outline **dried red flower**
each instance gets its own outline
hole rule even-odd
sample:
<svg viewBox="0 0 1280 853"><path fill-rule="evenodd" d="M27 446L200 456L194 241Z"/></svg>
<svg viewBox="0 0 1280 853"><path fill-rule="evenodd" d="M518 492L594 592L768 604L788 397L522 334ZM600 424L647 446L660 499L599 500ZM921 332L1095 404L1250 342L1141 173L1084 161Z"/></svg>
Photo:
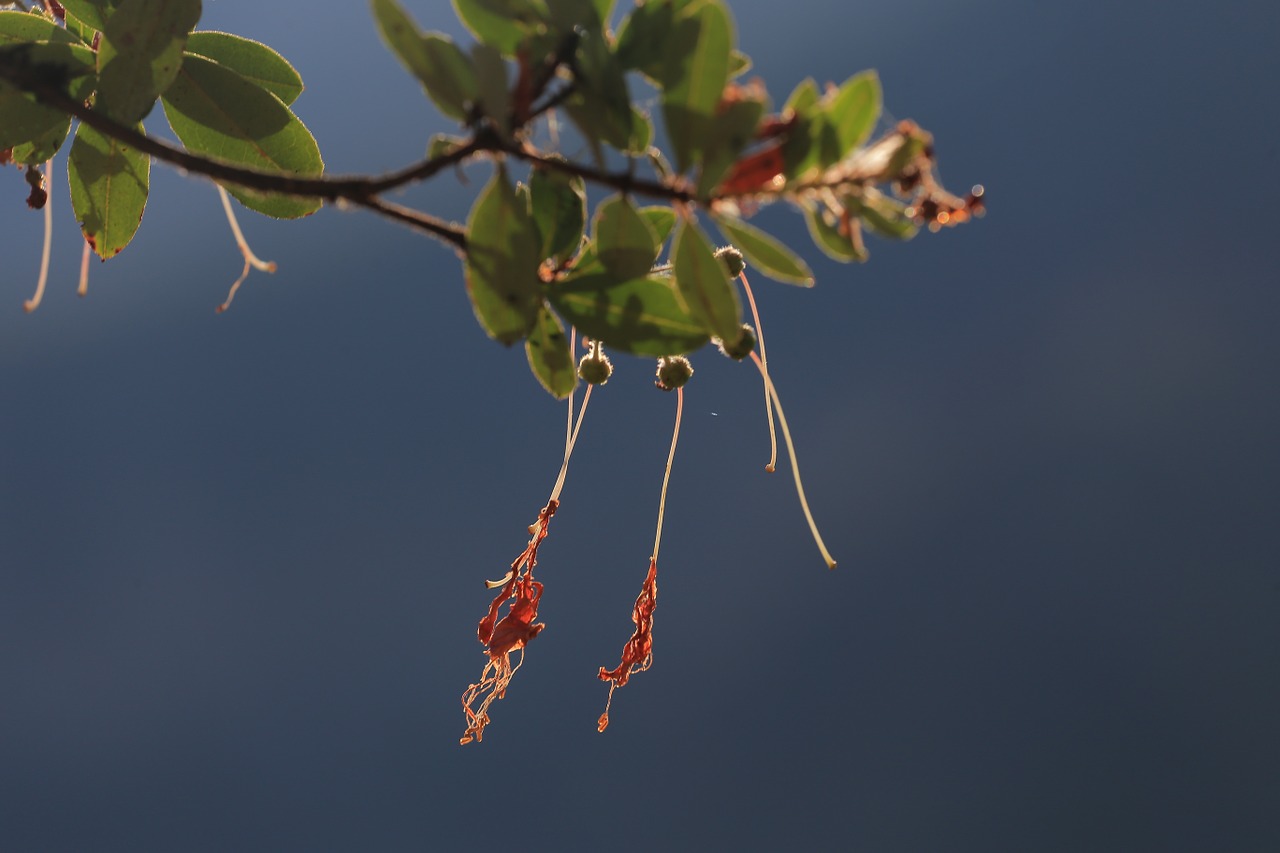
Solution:
<svg viewBox="0 0 1280 853"><path fill-rule="evenodd" d="M626 685L632 675L646 670L651 666L653 658L653 622L657 596L656 571L656 558L652 558L645 581L633 607L632 620L636 627L631 637L624 646L620 664L611 671L601 667L598 674L599 680L611 682L610 691L605 711L598 720L598 731L603 732L609 724L609 709L614 689Z"/></svg>
<svg viewBox="0 0 1280 853"><path fill-rule="evenodd" d="M544 584L534 580L533 574L538 548L548 534L549 522L558 507L558 501L552 499L540 512L537 521L529 527L530 539L524 550L513 562L507 577L497 585L501 587L483 618L478 622L477 637L486 648L488 658L479 682L469 685L461 699L468 726L459 743L464 744L482 740L484 728L490 721L488 710L492 702L503 697L513 676L523 662L523 651L531 640L546 626L536 621ZM517 651L521 653L520 660L513 668L510 655ZM507 612L499 618L503 604L507 604Z"/></svg>

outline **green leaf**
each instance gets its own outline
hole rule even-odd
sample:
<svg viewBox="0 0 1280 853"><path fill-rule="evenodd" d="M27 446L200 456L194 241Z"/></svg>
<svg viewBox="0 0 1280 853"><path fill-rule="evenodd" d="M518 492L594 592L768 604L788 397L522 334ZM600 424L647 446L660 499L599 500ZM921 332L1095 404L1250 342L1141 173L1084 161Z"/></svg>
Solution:
<svg viewBox="0 0 1280 853"><path fill-rule="evenodd" d="M706 332L720 338L727 344L735 344L742 335L741 307L736 293L721 262L715 256L711 244L698 228L687 220L682 220L677 227L672 250L672 260L676 289L682 298L690 315L697 320Z"/></svg>
<svg viewBox="0 0 1280 853"><path fill-rule="evenodd" d="M479 101L481 109L504 133L510 134L511 108L507 65L498 50L488 44L478 43L472 47L471 55L476 74Z"/></svg>
<svg viewBox="0 0 1280 853"><path fill-rule="evenodd" d="M89 97L95 85L93 70L94 55L88 48L77 44L44 41L23 43L0 48L0 59L24 73L36 74L49 79L65 79L70 81L69 94L78 101ZM34 98L9 83L0 82L0 150L40 141L43 147L69 122L66 114L36 102Z"/></svg>
<svg viewBox="0 0 1280 853"><path fill-rule="evenodd" d="M853 232L849 235L841 234L837 225L827 221L828 212L806 207L805 218L811 237L816 246L833 259L842 262L865 261L868 255L861 241L858 219L851 220L849 224Z"/></svg>
<svg viewBox="0 0 1280 853"><path fill-rule="evenodd" d="M68 159L68 177L73 210L90 245L102 260L114 257L131 241L139 226L148 197L150 157L81 123L78 129ZM140 124L135 128L141 133L143 129Z"/></svg>
<svg viewBox="0 0 1280 853"><path fill-rule="evenodd" d="M79 41L87 45L91 44L98 31L98 30L78 18L68 9L65 15L66 32L72 35Z"/></svg>
<svg viewBox="0 0 1280 853"><path fill-rule="evenodd" d="M600 31L608 21L613 0L546 0L549 20L559 29L567 33L579 26L588 31Z"/></svg>
<svg viewBox="0 0 1280 853"><path fill-rule="evenodd" d="M712 218L734 246L741 251L748 261L768 276L781 282L809 287L813 285L813 274L805 262L780 241L749 223L723 213L715 213Z"/></svg>
<svg viewBox="0 0 1280 853"><path fill-rule="evenodd" d="M467 222L468 240L464 269L467 289L477 319L488 334L508 346L526 336L533 327L542 304L542 283L537 273L541 262L541 241L537 225L524 200L511 185L503 169L499 168L474 204Z"/></svg>
<svg viewBox="0 0 1280 853"><path fill-rule="evenodd" d="M620 281L602 271L574 274L551 291L550 299L560 313L581 332L619 351L646 356L660 356L687 353L700 347L708 341L709 335L689 313L675 291L669 278L652 276Z"/></svg>
<svg viewBox="0 0 1280 853"><path fill-rule="evenodd" d="M634 104L631 108L631 132L627 144L623 149L625 153L640 154L648 151L652 143L654 135L653 125L648 115Z"/></svg>
<svg viewBox="0 0 1280 853"><path fill-rule="evenodd" d="M676 17L695 0L650 0L643 5L637 5L620 23L615 43L615 51L619 62L624 69L637 69L656 84L662 79L670 54L670 39L676 25Z"/></svg>
<svg viewBox="0 0 1280 853"><path fill-rule="evenodd" d="M618 280L637 278L648 274L661 247L653 229L627 198L619 194L610 197L598 205L592 226L595 253L608 273Z"/></svg>
<svg viewBox="0 0 1280 853"><path fill-rule="evenodd" d="M671 208L666 206L655 205L641 208L640 212L654 231L659 246L665 243L674 229L676 221L676 214Z"/></svg>
<svg viewBox="0 0 1280 853"><path fill-rule="evenodd" d="M548 15L547 6L540 0L453 0L453 5L460 19L480 43L490 46L506 57L514 57L520 44L528 34L537 32L543 28Z"/></svg>
<svg viewBox="0 0 1280 853"><path fill-rule="evenodd" d="M314 138L302 122L276 97L230 69L190 53L184 59L180 73L162 99L166 116L177 137L191 151L251 168L311 177L323 173L323 162ZM227 190L247 207L276 218L295 218L311 214L321 206L321 200L258 193L228 184Z"/></svg>
<svg viewBox="0 0 1280 853"><path fill-rule="evenodd" d="M634 121L630 97L624 76L624 70L605 41L601 29L585 31L579 37L575 55L575 95L565 104L566 110L585 136L593 140L598 140L620 150L629 150L632 141Z"/></svg>
<svg viewBox="0 0 1280 853"><path fill-rule="evenodd" d="M817 158L811 128L816 116L820 115L819 103L819 95L815 81L811 78L806 78L792 92L783 108L783 115L794 114L796 121L783 146L784 172L788 179L797 179L817 162Z"/></svg>
<svg viewBox="0 0 1280 853"><path fill-rule="evenodd" d="M878 77L874 71L867 71L849 78L839 89L831 100L827 110L828 120L834 129L838 144L838 161L867 140L879 117L881 106L881 89Z"/></svg>
<svg viewBox="0 0 1280 853"><path fill-rule="evenodd" d="M157 97L173 83L182 65L182 55L188 34L199 20L201 12L201 0L127 0L105 23L97 55L99 80L95 107L120 122L130 124L138 122L151 111Z"/></svg>
<svg viewBox="0 0 1280 853"><path fill-rule="evenodd" d="M697 191L704 195L712 192L731 169L741 153L754 138L755 131L767 107L763 100L743 99L732 102L718 112L715 122L711 125L703 147L703 164L698 180Z"/></svg>
<svg viewBox="0 0 1280 853"><path fill-rule="evenodd" d="M887 239L904 240L914 237L918 230L913 220L906 215L906 206L900 202L887 196L872 188L867 188L861 197L850 196L842 200L851 213L860 216L865 225L874 233Z"/></svg>
<svg viewBox="0 0 1280 853"><path fill-rule="evenodd" d="M54 23L51 19L33 13L16 11L0 11L0 46L40 41L68 44L79 44L78 40Z"/></svg>
<svg viewBox="0 0 1280 853"><path fill-rule="evenodd" d="M525 343L526 355L534 375L546 390L558 399L564 399L576 386L578 378L569 342L560 319L544 305L539 311L534 325Z"/></svg>
<svg viewBox="0 0 1280 853"><path fill-rule="evenodd" d="M211 60L232 70L275 95L286 105L292 104L302 92L304 88L300 75L286 59L273 49L262 43L236 35L214 31L195 31L187 39L186 50Z"/></svg>
<svg viewBox="0 0 1280 853"><path fill-rule="evenodd" d="M459 121L467 120L470 105L478 99L479 91L475 70L468 55L446 36L436 33L423 34L396 0L372 0L373 10L383 39L405 67L421 82L425 92L443 113Z"/></svg>
<svg viewBox="0 0 1280 853"><path fill-rule="evenodd" d="M104 30L106 20L114 13L115 8L122 0L63 0L62 4L69 14L75 17L96 31Z"/></svg>
<svg viewBox="0 0 1280 853"><path fill-rule="evenodd" d="M69 133L71 122L71 116L63 116L63 120L58 124L39 136L25 143L14 146L11 150L11 157L14 162L21 165L32 165L45 162L53 157L64 143Z"/></svg>
<svg viewBox="0 0 1280 853"><path fill-rule="evenodd" d="M586 220L586 195L583 179L545 168L534 168L530 178L531 209L542 239L540 257L553 259L557 265L574 256L580 248Z"/></svg>
<svg viewBox="0 0 1280 853"><path fill-rule="evenodd" d="M717 108L728 80L730 56L733 43L733 27L728 14L719 0L702 0L687 9L678 19L666 51L666 61L661 79L663 111L669 141L675 158L677 170L683 173L697 162L716 119Z"/></svg>
<svg viewBox="0 0 1280 853"><path fill-rule="evenodd" d="M752 61L748 55L735 49L731 52L729 73L730 79L737 78L751 69L753 64Z"/></svg>

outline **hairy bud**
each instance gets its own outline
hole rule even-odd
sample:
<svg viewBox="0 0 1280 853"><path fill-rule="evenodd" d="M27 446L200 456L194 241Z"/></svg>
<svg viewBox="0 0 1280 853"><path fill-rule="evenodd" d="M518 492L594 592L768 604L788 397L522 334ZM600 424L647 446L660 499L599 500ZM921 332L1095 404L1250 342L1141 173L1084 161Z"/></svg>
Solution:
<svg viewBox="0 0 1280 853"><path fill-rule="evenodd" d="M757 338L755 331L749 324L743 324L742 333L737 343L728 346L720 338L712 338L712 342L722 354L737 361L741 361L747 358L756 348Z"/></svg>
<svg viewBox="0 0 1280 853"><path fill-rule="evenodd" d="M658 359L655 386L664 391L670 391L683 387L691 377L694 371L688 359L683 356L669 356Z"/></svg>
<svg viewBox="0 0 1280 853"><path fill-rule="evenodd" d="M608 357L601 352L597 357L590 354L584 355L578 364L578 376L586 382L593 385L602 385L607 383L613 371L613 367Z"/></svg>
<svg viewBox="0 0 1280 853"><path fill-rule="evenodd" d="M742 273L745 268L745 259L741 252L733 246L726 246L715 251L716 257L720 259L726 270L730 278L735 278Z"/></svg>

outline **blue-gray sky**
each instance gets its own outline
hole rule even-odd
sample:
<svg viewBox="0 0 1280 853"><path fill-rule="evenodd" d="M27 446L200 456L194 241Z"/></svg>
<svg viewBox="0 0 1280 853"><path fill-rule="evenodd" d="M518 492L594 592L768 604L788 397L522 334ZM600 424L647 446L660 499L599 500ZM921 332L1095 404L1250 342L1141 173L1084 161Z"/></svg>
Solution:
<svg viewBox="0 0 1280 853"><path fill-rule="evenodd" d="M943 178L959 189L984 182L992 213L978 224L901 245L873 242L869 264L839 267L812 249L794 212L769 209L756 222L805 249L819 284L806 291L756 278L774 375L796 435L810 499L840 568L826 572L809 538L784 465L770 477L759 376L708 351L696 354L663 542L654 667L616 694L609 732L594 730L607 693L594 671L616 662L646 567L674 400L651 389L649 362L620 358L615 379L593 400L553 532L541 551L544 630L480 745L461 748L460 693L484 662L473 630L489 599L482 585L517 554L558 470L564 414L528 377L523 354L488 341L471 318L455 256L432 242L363 214L328 210L297 224L241 214L250 242L281 271L252 277L228 314L213 314L240 265L212 188L155 166L151 201L135 244L92 274L88 299L74 297L80 247L58 163L52 289L37 314L20 309L35 280L41 230L16 171L0 172L0 686L0 850L447 850L477 843L538 849L1272 850L1280 846L1280 419L1275 258L1280 14L1272 4L772 3L732 2L742 43L779 103L802 77L839 81L864 67L880 70L888 109L935 132ZM430 133L449 129L380 45L364 5L209 3L203 25L259 38L292 58L310 87L296 105L335 172L379 172L418 158ZM460 219L487 169L476 167L466 188L449 175L400 199ZM462 36L446 3L407 2L421 24Z"/></svg>

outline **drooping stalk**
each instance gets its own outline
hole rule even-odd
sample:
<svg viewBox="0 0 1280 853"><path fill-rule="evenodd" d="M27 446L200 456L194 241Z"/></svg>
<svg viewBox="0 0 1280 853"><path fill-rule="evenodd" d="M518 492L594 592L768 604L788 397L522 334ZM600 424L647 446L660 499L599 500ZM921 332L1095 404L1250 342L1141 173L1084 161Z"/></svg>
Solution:
<svg viewBox="0 0 1280 853"><path fill-rule="evenodd" d="M45 162L44 188L46 195L43 208L44 235L40 269L36 289L32 297L24 302L24 310L29 313L37 309L41 303L47 283L51 254L52 216L52 195L51 190L53 158Z"/></svg>
<svg viewBox="0 0 1280 853"><path fill-rule="evenodd" d="M672 439L666 464L660 497L652 559L656 563L658 556L665 513L665 504L670 476L678 439L682 416L683 398L683 388L677 388L677 405Z"/></svg>
<svg viewBox="0 0 1280 853"><path fill-rule="evenodd" d="M82 297L87 295L88 288L89 263L91 255L91 248L87 240L83 248L78 286L77 291L77 295Z"/></svg>
<svg viewBox="0 0 1280 853"><path fill-rule="evenodd" d="M758 355L752 351L751 357L761 374L767 389L773 400L788 452L797 492L802 508L814 539L828 568L833 570L836 566L836 562L825 546L812 515L804 492L793 442L780 400L773 384Z"/></svg>
<svg viewBox="0 0 1280 853"><path fill-rule="evenodd" d="M217 313L221 313L229 308L238 290L247 277L251 268L268 273L275 273L278 267L274 262L263 261L257 257L249 246L238 224L228 193L222 185L215 184L220 196L223 207L237 246L245 261L244 267L241 274L232 285L224 302L216 309Z"/></svg>
<svg viewBox="0 0 1280 853"><path fill-rule="evenodd" d="M767 374L767 357L762 326L752 290L745 275L745 270L738 275L748 299L754 323L762 370ZM764 392L767 419L769 428L771 453L769 462L764 466L767 472L772 473L776 470L777 448L776 430L774 423L772 398L766 384Z"/></svg>

